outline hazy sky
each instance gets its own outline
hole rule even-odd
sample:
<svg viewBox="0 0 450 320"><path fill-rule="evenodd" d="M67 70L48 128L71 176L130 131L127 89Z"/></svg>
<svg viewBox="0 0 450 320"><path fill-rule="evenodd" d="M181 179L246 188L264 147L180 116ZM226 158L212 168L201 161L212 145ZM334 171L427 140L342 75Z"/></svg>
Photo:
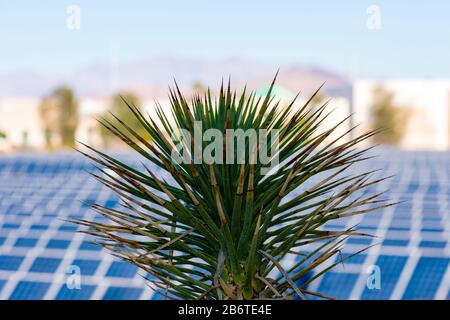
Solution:
<svg viewBox="0 0 450 320"><path fill-rule="evenodd" d="M330 1L224 1L146 1L80 0L64 1L0 0L0 73L19 71L42 71L56 73L64 73L96 62L113 60L128 61L154 56L195 57L214 59L240 57L280 64L295 62L323 66L346 75L353 73L364 76L413 77L450 77L450 1L441 0L423 1L366 1L362 0ZM69 15L66 11L69 5L77 5L81 11L80 30L70 30L67 26ZM367 20L376 17L366 12L370 5L377 5L381 13L380 30L367 28Z"/></svg>

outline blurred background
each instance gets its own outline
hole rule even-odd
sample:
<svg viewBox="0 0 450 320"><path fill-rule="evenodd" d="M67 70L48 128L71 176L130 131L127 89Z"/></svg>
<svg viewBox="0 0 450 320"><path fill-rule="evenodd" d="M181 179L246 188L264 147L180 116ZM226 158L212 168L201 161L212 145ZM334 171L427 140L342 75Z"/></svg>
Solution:
<svg viewBox="0 0 450 320"><path fill-rule="evenodd" d="M70 298L99 299L152 297L151 289L145 287L133 268L96 251L83 236L62 232L73 228L54 217L88 217L91 213L78 200L116 204L117 198L88 178L89 165L71 152L76 139L96 147L122 151L123 146L98 125L96 118L111 111L126 119L128 115L120 100L120 94L153 116L155 99L164 107L168 105L167 87L176 79L185 94L217 87L230 76L234 88L248 87L263 96L278 67L280 71L275 91L277 98L287 102L301 90L300 100L305 100L325 81L319 100L331 99L332 122L351 116L342 131L360 122L359 132L380 127L388 128L371 142L381 144L381 159L371 164L397 176L389 186L393 200L409 200L408 204L382 213L362 226L391 240L362 259L354 261L350 267L332 274L317 285L321 290L345 299L374 298L448 298L450 289L448 196L450 192L448 165L450 142L450 22L450 2L436 0L416 2L406 1L252 1L111 1L0 1L0 299L29 298L39 299ZM368 266L384 264L385 276L381 291L374 295L365 286ZM85 285L79 290L67 290L66 279L75 273L66 271L72 266L80 266Z"/></svg>
<svg viewBox="0 0 450 320"><path fill-rule="evenodd" d="M450 23L447 18L450 5L443 1L434 1L411 4L406 1L377 1L347 1L344 5L324 0L309 4L299 1L231 1L224 3L170 1L166 3L132 1L125 3L117 1L89 1L61 2L43 1L39 3L20 1L0 1L0 34L2 41L0 56L0 148L1 152L22 151L46 151L71 146L76 139L98 146L108 145L108 139L93 118L121 106L116 94L125 94L150 114L156 98L162 105L167 104L167 87L176 79L185 92L218 86L222 78L231 76L234 87L240 88L247 84L251 89L263 91L279 67L280 73L276 94L282 99L289 100L299 91L306 97L326 81L321 96L331 98L338 118L354 112L351 123L363 123L362 131L368 127L388 127L389 131L378 137L379 142L414 150L447 150L450 145L450 67L448 61L450 46L448 42Z"/></svg>

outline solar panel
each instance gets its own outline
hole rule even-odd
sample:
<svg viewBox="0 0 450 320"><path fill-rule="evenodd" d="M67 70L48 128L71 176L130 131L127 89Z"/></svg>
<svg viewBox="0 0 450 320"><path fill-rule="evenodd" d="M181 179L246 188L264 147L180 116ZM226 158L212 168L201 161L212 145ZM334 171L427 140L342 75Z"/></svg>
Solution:
<svg viewBox="0 0 450 320"><path fill-rule="evenodd" d="M45 294L50 286L50 283L46 282L32 281L19 281L15 287L13 291L10 296L10 299L15 300L39 300L44 298Z"/></svg>
<svg viewBox="0 0 450 320"><path fill-rule="evenodd" d="M97 219L85 203L97 202L111 206L117 205L117 197L92 179L87 173L93 169L91 164L77 155L71 154L54 154L50 155L9 155L0 157L0 299L150 299L153 293L134 267L117 260L92 242L88 236L72 232L78 228L64 221L66 219L80 218Z"/></svg>
<svg viewBox="0 0 450 320"><path fill-rule="evenodd" d="M416 266L403 296L404 299L433 299L434 296L440 285L448 266L449 261L448 258L421 257Z"/></svg>
<svg viewBox="0 0 450 320"><path fill-rule="evenodd" d="M322 293L329 292L334 292L333 297L337 299L348 299L355 284L358 278L358 275L354 273L347 273L343 272L337 273L332 271L325 274L321 280L322 280L320 284L318 292ZM340 290L336 290L337 287Z"/></svg>
<svg viewBox="0 0 450 320"><path fill-rule="evenodd" d="M119 204L115 194L98 183L86 173L94 168L89 162L77 155L65 153L44 155L5 155L0 158L0 299L161 299L146 284L143 272L129 264L118 260L91 242L88 235L73 232L78 228L64 220L77 218L102 220L89 209L89 204L94 202L113 207ZM342 299L446 299L450 297L450 251L449 240L450 153L431 153L388 151L382 151L379 157L360 166L359 170L381 168L380 176L395 174L394 178L375 188L369 192L387 191L387 196L394 201L403 201L396 206L363 216L356 216L328 223L327 228L341 230L346 227L358 225L360 231L373 234L375 238L357 237L348 239L340 257L344 258L369 245L376 244L366 252L351 258L311 284L309 290L316 290L326 295ZM379 286L371 287L369 283L374 271L379 270ZM124 159L132 163L137 161L130 155L123 155ZM296 259L289 257L284 264L294 263Z"/></svg>

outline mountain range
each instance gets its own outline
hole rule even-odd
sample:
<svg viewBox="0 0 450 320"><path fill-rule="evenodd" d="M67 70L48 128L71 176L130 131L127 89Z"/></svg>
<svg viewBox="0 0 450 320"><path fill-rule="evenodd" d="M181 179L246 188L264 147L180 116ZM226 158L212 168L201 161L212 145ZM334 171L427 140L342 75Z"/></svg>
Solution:
<svg viewBox="0 0 450 320"><path fill-rule="evenodd" d="M181 58L161 57L144 59L137 61L122 63L96 63L82 68L70 74L47 74L32 72L18 72L6 74L0 74L0 96L24 96L28 97L44 96L57 86L63 84L71 86L79 96L92 97L107 96L120 90L133 90L141 96L149 96L158 97L167 92L167 86L172 85L175 79L181 88L192 88L195 84L204 86L209 85L214 89L218 87L222 79L227 80L231 76L232 85L239 88L246 85L251 89L255 89L270 83L277 70L280 69L277 84L293 92L301 91L306 94L312 92L325 82L324 93L331 95L349 96L351 92L351 85L346 77L320 67L291 64L281 66L240 58L232 58L220 60L208 60L196 58Z"/></svg>

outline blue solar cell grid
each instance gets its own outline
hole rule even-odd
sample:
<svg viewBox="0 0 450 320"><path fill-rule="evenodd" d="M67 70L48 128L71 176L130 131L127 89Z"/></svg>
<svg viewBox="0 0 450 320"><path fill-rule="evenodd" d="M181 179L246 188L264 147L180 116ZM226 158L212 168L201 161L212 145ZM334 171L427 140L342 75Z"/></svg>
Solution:
<svg viewBox="0 0 450 320"><path fill-rule="evenodd" d="M69 154L35 155L0 155L0 299L82 299L151 299L153 294L135 267L121 261L102 251L100 247L92 243L93 239L86 235L75 233L76 226L64 221L75 218L98 219L83 202L100 203L110 206L117 206L118 200L114 194L99 184L86 173L94 168L89 162L77 155ZM136 159L124 156L132 161Z"/></svg>
<svg viewBox="0 0 450 320"><path fill-rule="evenodd" d="M79 156L69 153L46 155L0 155L0 299L161 299L146 284L141 271L101 250L87 235L75 233L76 227L64 221L69 218L98 219L85 203L100 203L109 206L118 206L118 199L112 192L93 180L86 172L93 169L93 165ZM379 174L385 176L395 174L394 178L379 186L371 188L370 192L388 191L387 197L394 201L400 201L400 205L362 216L353 216L344 220L331 223L326 227L331 231L357 225L360 231L374 235L374 237L355 237L347 240L341 254L333 260L345 258L369 245L375 245L362 254L350 258L310 285L309 290L340 299L450 299L450 248L449 244L450 220L450 153L402 152L394 150L385 151L379 150L380 156L358 167L359 171L381 169ZM125 160L136 164L139 159L124 155Z"/></svg>

